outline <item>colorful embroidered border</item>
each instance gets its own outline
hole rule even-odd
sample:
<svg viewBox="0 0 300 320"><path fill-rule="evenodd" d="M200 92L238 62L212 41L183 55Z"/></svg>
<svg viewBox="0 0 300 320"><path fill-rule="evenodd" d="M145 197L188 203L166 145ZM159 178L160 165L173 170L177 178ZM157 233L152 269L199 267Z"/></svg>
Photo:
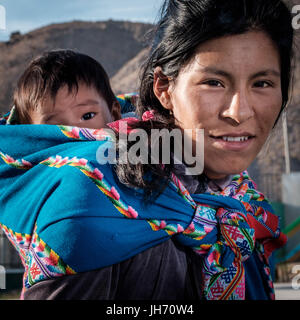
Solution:
<svg viewBox="0 0 300 320"><path fill-rule="evenodd" d="M76 272L61 259L36 233L36 226L32 236L28 234L14 232L14 231L1 223L0 226L12 244L18 252L25 270L23 279L24 289L30 287L37 282L55 277L71 274L76 274Z"/></svg>
<svg viewBox="0 0 300 320"><path fill-rule="evenodd" d="M39 281L56 277L64 275L76 274L76 272L61 259L58 254L57 254L39 237L37 233L34 233L31 244L29 252L29 256L28 271L25 286L28 287Z"/></svg>
<svg viewBox="0 0 300 320"><path fill-rule="evenodd" d="M94 141L96 140L101 141L105 141L109 140L110 141L114 141L114 136L109 129L92 129L75 127L69 126L57 125L57 126L61 131L64 135L71 139L80 140L85 140Z"/></svg>
<svg viewBox="0 0 300 320"><path fill-rule="evenodd" d="M29 170L30 169L34 166L29 162L23 159L19 160L15 160L15 159L8 155L3 153L0 150L0 156L5 163L17 169Z"/></svg>

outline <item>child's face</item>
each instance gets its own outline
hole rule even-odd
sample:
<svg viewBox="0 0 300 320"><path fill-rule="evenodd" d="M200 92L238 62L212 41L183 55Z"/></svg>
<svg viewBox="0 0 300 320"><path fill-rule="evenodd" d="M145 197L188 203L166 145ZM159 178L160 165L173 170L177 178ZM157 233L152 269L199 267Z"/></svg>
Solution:
<svg viewBox="0 0 300 320"><path fill-rule="evenodd" d="M115 115L113 118L112 114L116 115L117 113L115 109L120 107L118 105L114 106L112 111L110 111L106 102L103 97L99 95L98 91L93 87L88 87L87 85L79 83L78 90L77 92L74 90L70 93L67 86L62 87L58 92L54 101L50 98L45 100L40 112L35 112L32 116L33 124L54 124L74 126L97 129L105 127L107 123L117 119Z"/></svg>

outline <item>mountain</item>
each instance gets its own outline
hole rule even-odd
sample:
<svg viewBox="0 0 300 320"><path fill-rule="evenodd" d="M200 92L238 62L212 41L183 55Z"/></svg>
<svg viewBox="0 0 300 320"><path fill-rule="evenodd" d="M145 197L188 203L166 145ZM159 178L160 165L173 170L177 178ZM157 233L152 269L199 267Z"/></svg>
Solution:
<svg viewBox="0 0 300 320"><path fill-rule="evenodd" d="M140 76L140 69L149 53L150 49L148 48L144 48L132 59L127 62L111 79L111 85L113 90L116 94L120 94L126 92L126 93L138 91Z"/></svg>
<svg viewBox="0 0 300 320"><path fill-rule="evenodd" d="M91 56L100 62L108 73L109 77L113 77L125 64L141 52L146 46L144 39L145 34L150 30L151 24L125 22L127 21L114 21L110 20L103 22L88 22L74 21L69 23L53 24L33 31L23 35L18 32L11 34L10 40L6 42L0 42L0 114L6 112L9 108L13 89L17 80L30 60L40 54L44 51L48 50L68 48L73 49Z"/></svg>

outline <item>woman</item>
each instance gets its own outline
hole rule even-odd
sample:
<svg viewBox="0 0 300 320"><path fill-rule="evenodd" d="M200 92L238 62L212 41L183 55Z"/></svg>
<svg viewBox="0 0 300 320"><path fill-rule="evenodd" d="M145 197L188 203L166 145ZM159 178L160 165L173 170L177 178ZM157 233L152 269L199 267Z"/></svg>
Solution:
<svg viewBox="0 0 300 320"><path fill-rule="evenodd" d="M269 257L272 251L285 243L285 237L280 233L277 217L273 215L271 206L244 171L255 158L288 101L293 33L289 9L279 0L167 0L163 5L161 18L158 24L152 52L145 65L141 85L138 109L140 120L126 120L130 129L140 128L148 131L157 128L204 129L204 172L198 176L185 176L185 165L118 163L114 174L111 165L98 165L95 155L101 141L90 141L100 136L98 132L58 126L2 126L1 135L5 142L0 143L2 157L8 166L1 166L1 224L20 252L26 268L23 293L25 299L274 299ZM109 125L118 132L119 122ZM21 204L27 202L25 206L15 219ZM13 144L17 141L22 141L16 150Z"/></svg>

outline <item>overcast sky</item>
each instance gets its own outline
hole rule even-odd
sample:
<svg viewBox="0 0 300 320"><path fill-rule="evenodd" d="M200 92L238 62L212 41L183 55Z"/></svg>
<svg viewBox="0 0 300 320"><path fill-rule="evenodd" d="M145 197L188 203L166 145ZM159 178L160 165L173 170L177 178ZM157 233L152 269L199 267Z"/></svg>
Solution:
<svg viewBox="0 0 300 320"><path fill-rule="evenodd" d="M6 30L0 30L0 41L7 41L11 32L18 30L25 33L39 27L54 23L66 22L74 20L93 21L107 20L109 19L148 22L153 23L157 17L158 12L163 0L0 0L0 4L6 9Z"/></svg>

